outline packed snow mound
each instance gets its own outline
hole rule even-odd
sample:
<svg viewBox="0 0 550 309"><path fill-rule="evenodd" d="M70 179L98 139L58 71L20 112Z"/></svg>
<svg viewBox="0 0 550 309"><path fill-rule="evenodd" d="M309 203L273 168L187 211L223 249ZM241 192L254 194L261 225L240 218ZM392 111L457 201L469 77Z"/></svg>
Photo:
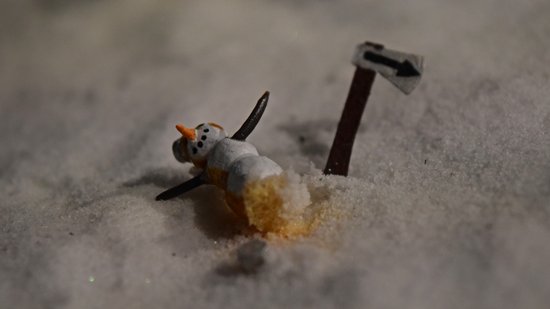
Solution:
<svg viewBox="0 0 550 309"><path fill-rule="evenodd" d="M341 196L348 190L340 184L344 177L327 176L321 175L320 171L314 171L315 173L301 175L292 170L286 170L282 174L270 177L247 185L244 194L245 211L249 223L269 238L279 237L292 238L307 236L313 232L320 226L328 226L335 223L339 219L343 218L345 214L350 212L349 203Z"/></svg>

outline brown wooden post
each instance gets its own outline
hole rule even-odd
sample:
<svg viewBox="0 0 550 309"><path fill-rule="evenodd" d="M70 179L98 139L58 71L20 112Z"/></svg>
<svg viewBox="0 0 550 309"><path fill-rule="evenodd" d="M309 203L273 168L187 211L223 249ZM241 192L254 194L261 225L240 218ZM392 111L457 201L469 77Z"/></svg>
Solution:
<svg viewBox="0 0 550 309"><path fill-rule="evenodd" d="M376 72L372 70L356 67L356 68L347 99L338 126L337 130L327 162L324 171L325 174L330 174L347 176L352 151L355 137L360 124L363 113L375 78Z"/></svg>

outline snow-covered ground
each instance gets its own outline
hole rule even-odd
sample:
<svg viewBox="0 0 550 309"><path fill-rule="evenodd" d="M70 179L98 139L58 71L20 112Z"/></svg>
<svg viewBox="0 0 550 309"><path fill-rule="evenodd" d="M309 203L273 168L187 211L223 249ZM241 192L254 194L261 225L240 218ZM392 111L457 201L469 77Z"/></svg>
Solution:
<svg viewBox="0 0 550 309"><path fill-rule="evenodd" d="M0 308L269 308L273 307L416 308L546 308L550 302L550 6L549 0L451 1L422 0L406 1L143 1L1 0L0 13ZM280 165L308 176L316 189L313 199L332 210L311 236L294 240L268 239L264 254L265 264L251 275L236 269L236 251L252 237L239 234L218 190L204 186L181 198L165 202L153 201L157 193L190 177L189 168L176 162L171 153L171 142L179 136L173 125L216 121L231 132L237 129L265 89L272 93L266 114L249 140ZM378 76L351 157L350 177L313 177L324 165L354 69L349 62L355 45L366 40L380 42L391 48L424 55L427 63L421 85L408 97Z"/></svg>

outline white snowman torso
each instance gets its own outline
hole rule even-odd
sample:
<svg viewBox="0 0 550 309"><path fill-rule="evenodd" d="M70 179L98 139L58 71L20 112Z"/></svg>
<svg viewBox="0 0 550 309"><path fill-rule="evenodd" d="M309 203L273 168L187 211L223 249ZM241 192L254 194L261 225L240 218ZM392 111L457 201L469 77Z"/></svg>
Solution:
<svg viewBox="0 0 550 309"><path fill-rule="evenodd" d="M256 148L251 144L245 141L239 141L228 138L224 138L217 143L207 156L207 171L212 183L236 196L241 196L245 187L249 182L263 179L270 176L282 174L282 168L270 159L259 155Z"/></svg>

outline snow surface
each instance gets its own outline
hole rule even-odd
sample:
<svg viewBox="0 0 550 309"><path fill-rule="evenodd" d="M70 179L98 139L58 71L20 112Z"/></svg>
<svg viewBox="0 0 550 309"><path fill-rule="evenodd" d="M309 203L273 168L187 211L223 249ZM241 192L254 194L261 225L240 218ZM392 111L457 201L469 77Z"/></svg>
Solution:
<svg viewBox="0 0 550 309"><path fill-rule="evenodd" d="M135 1L1 0L0 9L0 308L270 308L274 307L357 308L547 308L550 301L550 57L550 4L549 0L383 1ZM219 192L204 186L181 198L165 202L153 201L156 194L190 177L189 169L172 158L171 142L179 136L173 125L216 121L234 133L265 89L271 91L270 106L249 141L286 169L314 176L324 165L354 69L349 62L355 45L365 40L380 42L391 48L424 55L427 63L420 86L408 97L378 76L353 150L350 177L310 178L316 187L311 198L333 210L311 236L292 241L268 240L264 263L254 275L228 270L240 246L256 236L240 236Z"/></svg>

